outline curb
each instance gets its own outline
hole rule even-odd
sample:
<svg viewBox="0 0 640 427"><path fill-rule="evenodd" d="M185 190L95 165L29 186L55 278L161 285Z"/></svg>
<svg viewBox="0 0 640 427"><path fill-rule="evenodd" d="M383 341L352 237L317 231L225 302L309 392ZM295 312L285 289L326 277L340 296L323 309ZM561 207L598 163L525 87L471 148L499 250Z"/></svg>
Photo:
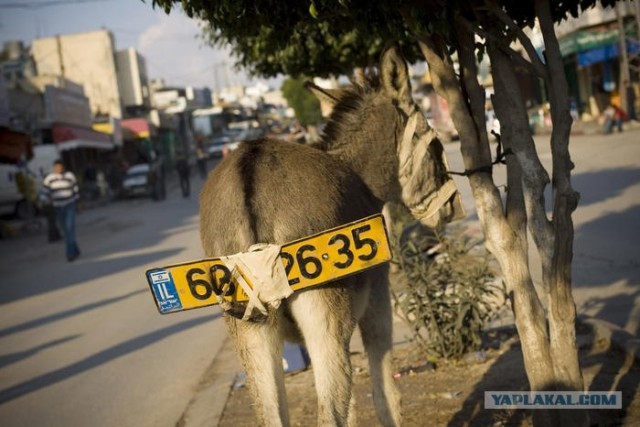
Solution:
<svg viewBox="0 0 640 427"><path fill-rule="evenodd" d="M624 352L630 357L635 359L636 363L640 363L640 338L635 337L628 332L617 325L607 321L582 315L578 315L577 321L591 328L593 331L596 343L604 345L607 348L614 348Z"/></svg>
<svg viewBox="0 0 640 427"><path fill-rule="evenodd" d="M227 337L203 377L202 381L179 421L176 423L176 427L213 427L218 425L223 413L237 374L242 369L233 346L232 340Z"/></svg>

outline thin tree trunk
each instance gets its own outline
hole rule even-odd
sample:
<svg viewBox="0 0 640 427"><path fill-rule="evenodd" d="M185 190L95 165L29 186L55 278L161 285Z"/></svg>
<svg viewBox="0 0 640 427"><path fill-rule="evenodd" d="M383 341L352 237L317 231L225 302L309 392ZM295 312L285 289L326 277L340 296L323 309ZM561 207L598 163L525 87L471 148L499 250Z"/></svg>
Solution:
<svg viewBox="0 0 640 427"><path fill-rule="evenodd" d="M554 194L553 227L555 238L554 246L548 249L551 253L550 270L544 275L549 278L549 326L551 342L551 349L558 386L565 389L583 391L584 384L579 364L575 332L576 309L571 290L572 281L571 268L573 252L574 229L571 215L578 205L579 195L571 186L571 171L574 166L571 160L569 150L571 123L569 92L558 42L554 31L550 8L549 0L537 0L535 6L545 44L547 65L550 73L554 78L549 81L549 94L553 126L551 138L551 148L553 160L553 186ZM583 412L582 419L576 418L574 425L588 424L587 412Z"/></svg>
<svg viewBox="0 0 640 427"><path fill-rule="evenodd" d="M546 327L544 311L536 292L529 272L525 237L524 243L518 232L522 230L521 224L517 229L512 228L505 216L499 193L493 181L491 173L485 171L471 174L469 178L479 218L484 230L488 250L495 255L501 266L511 296L516 323L521 340L525 365L530 384L532 390L543 390L553 379L553 369L550 361L548 337ZM480 127L472 114L468 99L464 95L451 63L440 41L428 36L424 36L419 39L421 49L428 63L435 90L449 102L452 119L460 135L463 158L466 170L474 170L491 165L491 155L486 136L482 139L479 134L485 132L483 111ZM475 59L471 50L460 50L459 54L463 84L465 94L478 90L479 85L476 78Z"/></svg>

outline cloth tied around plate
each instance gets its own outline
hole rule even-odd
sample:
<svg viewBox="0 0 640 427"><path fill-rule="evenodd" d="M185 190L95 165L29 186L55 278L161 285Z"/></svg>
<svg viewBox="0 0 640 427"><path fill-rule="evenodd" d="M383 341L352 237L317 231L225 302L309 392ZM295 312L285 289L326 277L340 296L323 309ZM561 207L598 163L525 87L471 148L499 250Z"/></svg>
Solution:
<svg viewBox="0 0 640 427"><path fill-rule="evenodd" d="M264 321L268 316L268 308L277 309L280 305L282 300L294 293L289 284L284 266L280 257L281 245L271 244L255 244L250 247L248 251L220 258L231 272L231 282L241 287L248 297L248 302L243 302L226 300L223 295L216 295L221 308L230 315L249 321Z"/></svg>

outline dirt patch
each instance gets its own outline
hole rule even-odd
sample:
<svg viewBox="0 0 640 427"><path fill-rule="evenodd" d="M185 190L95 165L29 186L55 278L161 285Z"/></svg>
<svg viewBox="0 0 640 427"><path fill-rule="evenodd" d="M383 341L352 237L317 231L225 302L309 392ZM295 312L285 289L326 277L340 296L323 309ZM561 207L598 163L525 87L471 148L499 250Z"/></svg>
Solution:
<svg viewBox="0 0 640 427"><path fill-rule="evenodd" d="M472 360L465 362L436 364L434 368L405 373L396 380L402 394L404 421L404 426L460 426L464 425L497 426L531 426L531 411L484 410L484 391L495 390L499 391L526 390L528 386L523 365L520 343L514 330L502 330L489 337L487 349ZM605 347L602 342L596 342L590 330L582 328L578 337L581 364L586 386L593 391L622 390L623 410L594 410L590 412L591 424L602 426L640 426L640 365L625 354ZM314 387L313 373L311 369L304 372L287 376L286 382L291 422L292 426L310 426L316 424L316 397ZM366 355L358 353L351 355L354 369L354 390L357 400L358 424L364 426L379 426L373 405ZM256 426L257 422L253 412L251 400L246 386L232 389L219 425L224 427ZM419 366L424 363L411 343L404 343L394 347L394 364L398 372L410 366Z"/></svg>

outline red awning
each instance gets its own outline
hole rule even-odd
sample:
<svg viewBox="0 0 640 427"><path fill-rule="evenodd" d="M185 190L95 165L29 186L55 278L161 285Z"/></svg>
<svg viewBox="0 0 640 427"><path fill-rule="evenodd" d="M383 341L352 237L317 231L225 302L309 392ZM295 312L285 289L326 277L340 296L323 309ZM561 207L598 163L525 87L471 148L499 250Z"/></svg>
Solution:
<svg viewBox="0 0 640 427"><path fill-rule="evenodd" d="M23 156L28 160L33 157L33 151L31 138L27 134L10 130L8 128L0 127L0 163L5 163L16 164Z"/></svg>
<svg viewBox="0 0 640 427"><path fill-rule="evenodd" d="M78 148L92 148L110 150L115 148L110 135L99 132L92 129L69 125L64 125L54 124L52 127L52 137L53 141L61 151Z"/></svg>
<svg viewBox="0 0 640 427"><path fill-rule="evenodd" d="M131 132L135 138L148 138L152 135L153 129L148 120L143 118L136 118L132 119L125 119L121 121L122 128L127 130Z"/></svg>

